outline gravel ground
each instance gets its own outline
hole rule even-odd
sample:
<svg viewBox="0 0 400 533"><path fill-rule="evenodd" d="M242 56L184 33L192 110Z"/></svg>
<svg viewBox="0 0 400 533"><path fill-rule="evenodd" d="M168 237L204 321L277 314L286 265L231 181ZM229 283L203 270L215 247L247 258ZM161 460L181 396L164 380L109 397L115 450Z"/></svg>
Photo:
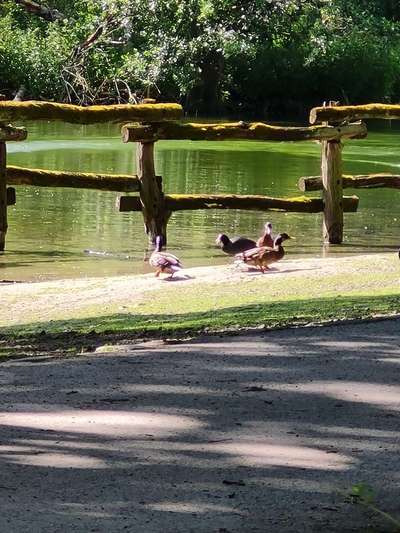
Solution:
<svg viewBox="0 0 400 533"><path fill-rule="evenodd" d="M192 342L172 344L160 341L98 349L96 353L68 359L27 359L0 364L1 424L0 457L2 462L0 532L104 532L173 533L206 532L226 533L392 531L390 524L358 505L347 502L344 494L355 483L366 482L374 488L379 507L400 517L399 445L400 441L400 319L349 325L284 330L246 336L202 338Z"/></svg>

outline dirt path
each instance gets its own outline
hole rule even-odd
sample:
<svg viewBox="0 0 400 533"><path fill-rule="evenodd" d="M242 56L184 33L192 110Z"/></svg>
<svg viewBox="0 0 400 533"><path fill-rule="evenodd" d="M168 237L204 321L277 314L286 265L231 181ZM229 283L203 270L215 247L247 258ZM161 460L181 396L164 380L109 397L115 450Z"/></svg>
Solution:
<svg viewBox="0 0 400 533"><path fill-rule="evenodd" d="M340 492L348 490L354 483L367 482L375 488L380 507L399 516L400 486L399 470L400 414L400 319L361 324L279 331L244 337L204 338L192 343L170 344L158 342L110 348L110 353L97 353L73 359L46 359L4 362L0 367L1 425L0 456L2 462L0 531L33 533L78 532L199 533L366 532L372 523L373 531L392 531L382 519L376 520L362 508L347 503Z"/></svg>

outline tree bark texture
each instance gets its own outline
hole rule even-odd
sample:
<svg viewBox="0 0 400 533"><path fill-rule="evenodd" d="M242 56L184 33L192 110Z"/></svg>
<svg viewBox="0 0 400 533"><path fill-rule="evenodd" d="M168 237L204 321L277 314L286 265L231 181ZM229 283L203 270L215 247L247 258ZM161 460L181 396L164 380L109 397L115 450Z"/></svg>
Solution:
<svg viewBox="0 0 400 533"><path fill-rule="evenodd" d="M400 105L392 105L386 104L375 103L363 105L318 107L311 108L309 120L311 124L314 124L327 121L328 122L337 122L370 119L400 119Z"/></svg>
<svg viewBox="0 0 400 533"><path fill-rule="evenodd" d="M166 212L185 210L210 209L234 209L268 211L285 211L305 213L316 213L324 211L324 201L320 198L299 197L297 198L273 198L264 196L252 195L215 195L195 194L191 195L177 194L164 195ZM139 198L134 196L122 196L117 199L117 209L122 212L139 211L143 208ZM355 196L342 198L344 211L349 212L353 212L357 211L359 198Z"/></svg>
<svg viewBox="0 0 400 533"><path fill-rule="evenodd" d="M0 141L21 141L27 139L27 132L25 128L19 127L14 127L10 125L0 124Z"/></svg>
<svg viewBox="0 0 400 533"><path fill-rule="evenodd" d="M145 230L150 240L154 245L157 235L162 236L165 244L167 239L166 228L168 219L168 215L165 209L164 196L162 189L162 181L160 177L156 175L154 161L154 143L138 143L136 152L137 166L137 175L140 182L140 199L144 220Z"/></svg>
<svg viewBox="0 0 400 533"><path fill-rule="evenodd" d="M342 146L340 142L332 141L322 143L322 149L321 172L323 188L324 213L323 222L323 233L324 241L331 244L340 244L343 239L343 201L342 178L342 163L341 154Z"/></svg>
<svg viewBox="0 0 400 533"><path fill-rule="evenodd" d="M7 183L15 185L30 185L44 187L58 187L79 188L103 190L123 192L138 192L140 189L140 182L136 176L124 175L118 175L61 171L54 171L39 169L31 169L14 166L7 166Z"/></svg>
<svg viewBox="0 0 400 533"><path fill-rule="evenodd" d="M400 189L400 175L397 175L386 173L381 174L359 175L342 175L342 184L343 188L395 188ZM300 177L298 184L299 189L303 192L319 190L323 189L322 179L321 176Z"/></svg>
<svg viewBox="0 0 400 533"><path fill-rule="evenodd" d="M280 141L337 140L344 138L364 138L367 134L366 125L360 122L337 127L332 126L288 127L273 126L263 123L248 123L242 122L209 124L174 122L167 122L160 124L145 125L139 124L127 124L122 127L122 142L151 142L164 139L177 140L233 140Z"/></svg>
<svg viewBox="0 0 400 533"><path fill-rule="evenodd" d="M51 22L56 20L60 20L66 17L56 9L50 9L46 6L44 6L34 1L30 0L15 0L17 4L21 5L26 11L42 18L46 20Z"/></svg>
<svg viewBox="0 0 400 533"><path fill-rule="evenodd" d="M0 101L0 122L20 120L59 120L71 123L86 124L110 122L122 122L132 121L157 122L165 120L173 120L181 118L183 114L182 106L174 103L142 104L95 105L86 107L69 104L37 101L26 101L22 102L8 101Z"/></svg>

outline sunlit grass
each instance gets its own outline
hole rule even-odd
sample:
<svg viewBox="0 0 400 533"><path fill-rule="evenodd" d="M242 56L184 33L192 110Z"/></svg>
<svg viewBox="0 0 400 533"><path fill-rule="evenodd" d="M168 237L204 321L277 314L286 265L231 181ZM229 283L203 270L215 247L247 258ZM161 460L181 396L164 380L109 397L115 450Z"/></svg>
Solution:
<svg viewBox="0 0 400 533"><path fill-rule="evenodd" d="M239 331L248 328L272 328L386 316L400 313L400 283L398 258L393 254L326 260L299 260L280 263L276 270L264 275L254 272L241 272L231 266L216 268L214 277L214 269L194 271L193 279L179 280L173 283L156 279L152 276L117 278L113 281L99 278L82 282L59 282L15 287L3 292L4 305L0 317L3 326L0 330L3 340L13 339L13 345L21 338L42 341L48 337L61 335L66 339L89 334L155 337L194 335L203 332ZM0 344L0 357L9 354Z"/></svg>

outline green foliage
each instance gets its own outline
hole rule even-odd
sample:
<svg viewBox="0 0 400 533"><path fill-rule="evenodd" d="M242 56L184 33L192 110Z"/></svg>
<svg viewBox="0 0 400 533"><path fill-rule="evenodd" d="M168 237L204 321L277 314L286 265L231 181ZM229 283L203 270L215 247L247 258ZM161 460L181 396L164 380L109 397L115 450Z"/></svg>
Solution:
<svg viewBox="0 0 400 533"><path fill-rule="evenodd" d="M353 103L372 101L397 101L400 97L400 9L394 0L334 0L330 1L296 0L156 0L51 0L46 5L63 13L65 17L62 21L49 22L26 12L10 0L0 6L0 91L11 94L24 84L29 97L39 98L70 99L84 103L95 101L127 101L147 95L182 101L188 110L208 113L244 111L260 115L305 112L309 106L330 99ZM100 26L103 30L92 44L82 50L79 46Z"/></svg>
<svg viewBox="0 0 400 533"><path fill-rule="evenodd" d="M30 25L21 14L20 10L14 8L0 18L0 92L10 93L24 86L28 95L37 98L56 98L62 90L62 86L60 82L60 69L68 54L70 46L67 29L59 24L44 25L39 23Z"/></svg>
<svg viewBox="0 0 400 533"><path fill-rule="evenodd" d="M373 489L368 485L364 483L357 483L352 486L350 491L349 496L352 501L356 503L361 503L365 505L369 505L374 502L375 496Z"/></svg>
<svg viewBox="0 0 400 533"><path fill-rule="evenodd" d="M377 505L375 499L375 493L371 486L365 483L361 482L353 485L350 490L348 496L351 502L365 506L367 508L395 526L395 531L400 531L400 521L396 518L390 514L380 509Z"/></svg>

